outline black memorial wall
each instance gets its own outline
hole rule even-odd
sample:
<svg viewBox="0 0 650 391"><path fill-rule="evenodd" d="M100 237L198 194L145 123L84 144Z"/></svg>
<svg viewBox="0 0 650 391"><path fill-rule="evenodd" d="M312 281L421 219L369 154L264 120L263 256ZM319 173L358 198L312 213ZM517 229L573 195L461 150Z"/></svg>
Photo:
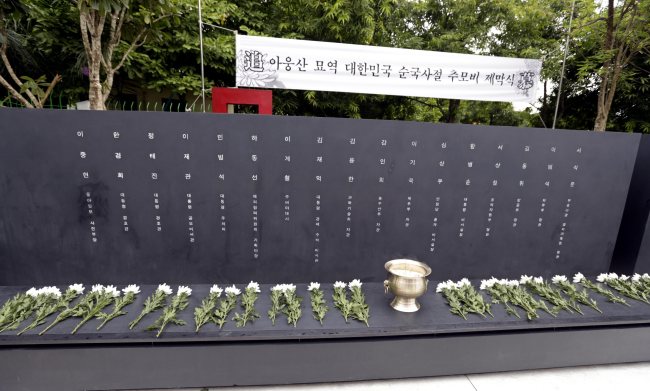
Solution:
<svg viewBox="0 0 650 391"><path fill-rule="evenodd" d="M0 285L84 282L194 283L259 281L264 282L301 282L359 278L369 281L382 281L384 261L397 257L412 257L432 265L434 279L469 277L569 274L578 271L592 275L609 269L640 141L639 135L387 121L297 117L162 113L35 111L8 109L0 111Z"/></svg>
<svg viewBox="0 0 650 391"><path fill-rule="evenodd" d="M612 261L612 271L629 275L635 272L650 272L650 220L648 220L650 209L650 137L644 135L641 139L624 212Z"/></svg>

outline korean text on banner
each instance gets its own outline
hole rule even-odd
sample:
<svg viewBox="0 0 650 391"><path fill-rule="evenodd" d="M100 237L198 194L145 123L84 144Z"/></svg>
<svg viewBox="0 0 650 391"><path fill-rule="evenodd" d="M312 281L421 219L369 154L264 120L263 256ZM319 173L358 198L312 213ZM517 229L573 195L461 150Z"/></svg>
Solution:
<svg viewBox="0 0 650 391"><path fill-rule="evenodd" d="M246 87L274 88L362 93L473 100L519 102L531 102L535 100L541 66L540 60L451 53L324 42L237 35L237 86Z"/></svg>

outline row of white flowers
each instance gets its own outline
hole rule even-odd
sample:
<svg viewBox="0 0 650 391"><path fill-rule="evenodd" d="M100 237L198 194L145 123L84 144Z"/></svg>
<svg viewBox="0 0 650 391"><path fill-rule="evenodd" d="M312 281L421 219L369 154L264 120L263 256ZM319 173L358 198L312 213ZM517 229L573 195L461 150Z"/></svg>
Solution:
<svg viewBox="0 0 650 391"><path fill-rule="evenodd" d="M481 280L479 288L487 293L493 299L493 303L499 303L504 305L508 314L519 316L516 309L518 307L525 310L529 320L537 318L536 310L541 309L554 316L561 310L583 314L581 305L587 306L602 314L596 300L592 299L586 290L590 290L606 298L609 302L618 303L629 306L625 299L630 298L650 304L650 277L648 273L641 274L637 273L631 276L621 275L614 273L602 273L596 277L597 284L591 281L581 273L576 273L571 280L566 275L554 275L548 283L542 276L534 276L522 275L519 280L493 277ZM450 307L451 312L465 318L468 313L474 312L484 316L489 313L489 305L482 302L482 297L476 292L468 279L464 278L456 282L449 280L441 282L437 285L436 292L442 293ZM537 295L551 304L551 308L547 307L544 301L536 299L531 293Z"/></svg>

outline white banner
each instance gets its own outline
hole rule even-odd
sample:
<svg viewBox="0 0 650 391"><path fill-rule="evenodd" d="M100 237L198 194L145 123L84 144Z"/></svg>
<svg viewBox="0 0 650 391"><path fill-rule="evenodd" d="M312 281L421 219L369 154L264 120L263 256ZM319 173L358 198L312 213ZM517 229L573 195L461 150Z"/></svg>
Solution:
<svg viewBox="0 0 650 391"><path fill-rule="evenodd" d="M236 42L237 58L236 85L243 87L276 88L411 96L490 101L531 102L535 100L541 66L540 60L475 55L334 43L237 35Z"/></svg>

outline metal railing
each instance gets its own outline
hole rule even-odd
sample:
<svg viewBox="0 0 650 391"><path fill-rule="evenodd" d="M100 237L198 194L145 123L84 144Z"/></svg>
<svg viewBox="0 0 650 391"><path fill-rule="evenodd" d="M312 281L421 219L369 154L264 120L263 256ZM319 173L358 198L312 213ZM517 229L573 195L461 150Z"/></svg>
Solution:
<svg viewBox="0 0 650 391"><path fill-rule="evenodd" d="M149 111L172 112L212 112L212 106L210 102L206 104L205 111L200 101L190 105L180 102L145 102L141 101L137 102L133 101L109 100L106 106L107 110L124 111ZM74 100L68 98L62 92L57 95L53 94L49 96L46 103L43 108L48 109L76 110L76 105ZM20 108L25 106L10 95L5 96L7 97L0 99L0 107L13 107Z"/></svg>

